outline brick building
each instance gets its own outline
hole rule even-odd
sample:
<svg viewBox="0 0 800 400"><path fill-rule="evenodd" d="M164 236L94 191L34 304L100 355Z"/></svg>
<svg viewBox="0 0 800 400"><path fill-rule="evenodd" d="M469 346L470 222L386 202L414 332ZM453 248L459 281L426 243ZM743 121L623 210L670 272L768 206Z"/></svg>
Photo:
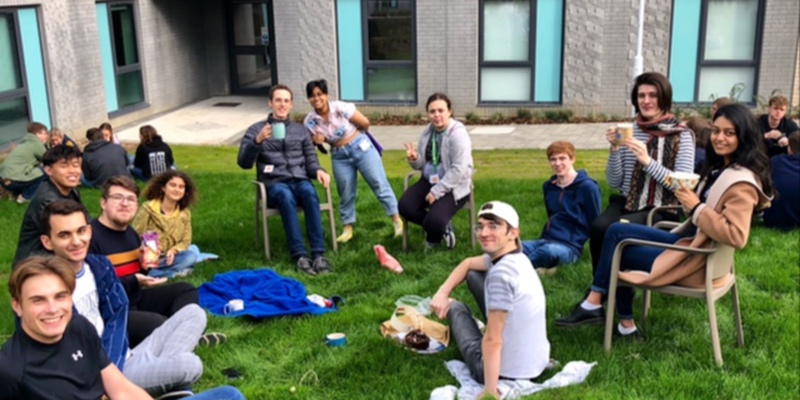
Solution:
<svg viewBox="0 0 800 400"><path fill-rule="evenodd" d="M77 133L106 120L117 126L216 95L243 94L263 95L271 84L279 82L294 88L297 112L309 110L303 94L305 81L327 78L333 96L358 103L362 109L398 113L421 113L428 95L439 90L451 96L458 116L470 111L485 115L525 108L568 108L580 115L591 111L623 115L631 110L628 100L637 40L639 0L107 0L0 0L0 144L21 136L29 119ZM676 105L706 103L713 96L726 95L738 83L740 100L753 103L753 96L768 97L775 89L790 96L797 106L800 81L800 1L790 0L646 0L643 47L644 70L665 72L673 83Z"/></svg>

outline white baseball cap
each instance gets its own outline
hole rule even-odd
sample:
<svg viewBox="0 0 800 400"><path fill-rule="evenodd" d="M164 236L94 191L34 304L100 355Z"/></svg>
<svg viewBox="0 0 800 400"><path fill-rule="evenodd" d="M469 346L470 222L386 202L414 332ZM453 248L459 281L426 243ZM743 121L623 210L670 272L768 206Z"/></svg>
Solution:
<svg viewBox="0 0 800 400"><path fill-rule="evenodd" d="M512 206L504 202L498 201L490 201L481 206L478 213L478 217L492 215L505 221L506 221L511 228L519 228L519 218L518 214Z"/></svg>

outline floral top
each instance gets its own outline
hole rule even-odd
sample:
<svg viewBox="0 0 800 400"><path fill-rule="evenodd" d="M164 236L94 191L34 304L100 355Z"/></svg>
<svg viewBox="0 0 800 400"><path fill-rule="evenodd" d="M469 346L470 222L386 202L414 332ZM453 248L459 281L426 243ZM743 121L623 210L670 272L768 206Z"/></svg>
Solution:
<svg viewBox="0 0 800 400"><path fill-rule="evenodd" d="M348 137L358 131L357 127L349 121L356 111L356 106L352 103L337 101L329 101L329 113L327 121L313 110L304 118L304 125L310 133L319 133L323 135L327 143L334 144Z"/></svg>

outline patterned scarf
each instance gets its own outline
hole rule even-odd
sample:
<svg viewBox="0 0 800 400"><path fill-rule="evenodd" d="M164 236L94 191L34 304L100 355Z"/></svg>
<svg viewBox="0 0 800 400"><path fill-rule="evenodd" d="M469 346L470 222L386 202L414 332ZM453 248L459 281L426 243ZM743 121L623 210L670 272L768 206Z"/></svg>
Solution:
<svg viewBox="0 0 800 400"><path fill-rule="evenodd" d="M637 115L636 123L641 130L649 135L646 145L648 153L654 162L659 163L670 170L674 170L680 142L680 133L688 128L680 124L673 114L665 114L661 119L653 121L644 121L641 115ZM673 192L665 188L644 172L644 166L637 162L632 175L629 191L625 206L626 211L633 212L652 207L656 205L669 205L676 202ZM673 128L667 131L662 130L658 125L673 125Z"/></svg>

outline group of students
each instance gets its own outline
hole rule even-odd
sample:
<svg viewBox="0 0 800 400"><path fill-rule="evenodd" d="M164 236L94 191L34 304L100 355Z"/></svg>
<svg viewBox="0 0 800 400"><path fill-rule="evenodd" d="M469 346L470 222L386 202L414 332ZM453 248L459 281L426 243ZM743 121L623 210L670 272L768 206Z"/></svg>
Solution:
<svg viewBox="0 0 800 400"><path fill-rule="evenodd" d="M95 128L88 129L86 133L87 145L83 148L80 180L83 185L90 188L100 188L112 176L126 176L145 181L173 167L175 163L171 148L163 140L154 127L147 125L140 127L140 142L133 157L128 155L113 132L112 126L106 122ZM46 125L36 122L30 122L27 127L27 133L0 166L0 185L15 196L17 202L24 203L30 200L45 177L43 169L42 159L47 149L60 145L78 148L78 144L57 127L48 132Z"/></svg>
<svg viewBox="0 0 800 400"><path fill-rule="evenodd" d="M618 191L602 212L599 185L584 172L575 170L576 151L571 143L559 140L548 147L547 156L554 174L541 186L548 217L538 240L521 241L519 213L509 204L492 200L477 209L478 223L472 228L485 254L461 261L434 295L430 306L437 317L449 319L452 334L473 378L485 385L485 393L497 397L499 379L535 379L547 368L550 352L546 323L546 298L539 275L557 266L577 262L588 239L594 275L588 293L566 316L556 319L555 326L574 327L604 322L603 300L608 291L613 251L622 240L633 238L703 248L717 242L737 248L746 246L754 213L768 207L776 192L762 131L748 107L737 104L724 105L715 111L698 187L671 189L667 178L674 172L693 172L695 167L694 133L671 114L672 88L665 76L650 71L637 77L630 97L637 113L632 137L620 141L616 127L607 129L610 152L605 175L610 186ZM55 146L42 157L47 180L37 190L23 221L15 267L9 283L13 307L22 325L0 353L5 365L38 365L36 356L54 357L63 363L92 361L91 374L80 368L72 371L93 383L59 383L54 387L111 394L143 387L151 396L190 386L202 374L202 363L191 350L200 342L221 342L225 336L204 332L206 315L197 305L196 290L186 283L164 284L157 276L173 274L192 238L189 211L196 189L187 175L171 169L152 180L144 195L149 200L137 213L139 189L130 177L116 176L104 182L101 203L102 214L91 222L78 194L81 154L71 146ZM311 178L328 187L331 177L320 166L315 147L329 144L345 228L338 240L345 243L354 235L356 174L360 171L392 220L395 235L402 234L402 217L423 227L428 247L456 245L450 220L472 190L473 163L469 135L461 123L452 118L451 100L437 92L425 103L431 123L425 128L417 145L406 144L406 161L422 175L397 201L384 172L378 144L368 133L369 121L351 104L329 100L325 81L311 81L305 89L313 110L302 124L291 122L292 90L280 84L271 89L269 102L272 112L267 119L250 126L241 142L237 164L246 169L256 166L258 179L266 184L268 206L280 210L290 253L300 270L313 276L333 270L324 256L319 200ZM703 280L705 256L681 256L669 250L630 245L621 255L626 280L656 286L674 283L697 287ZM40 370L0 368L0 378L10 394L49 397L40 379L54 380L55 363ZM143 275L139 255L142 229L159 229L164 262ZM677 229L669 232L646 226L649 212L657 206L680 204L687 218ZM617 289L618 336L641 338L632 316L632 288ZM453 290L465 280L487 324L483 334L467 306L450 298ZM304 247L296 207L304 208L311 255ZM654 220L677 220L675 213L659 212ZM54 253L57 257L29 257L41 251ZM189 237L178 237L179 226L188 227ZM786 139L791 153L797 139Z"/></svg>

